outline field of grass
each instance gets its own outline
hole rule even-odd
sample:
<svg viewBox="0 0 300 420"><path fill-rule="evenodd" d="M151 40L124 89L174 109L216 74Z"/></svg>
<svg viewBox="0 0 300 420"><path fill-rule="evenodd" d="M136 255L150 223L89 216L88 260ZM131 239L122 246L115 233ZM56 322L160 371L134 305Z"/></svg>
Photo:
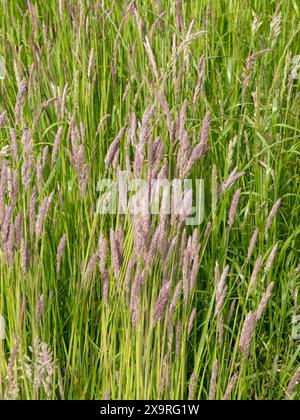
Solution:
<svg viewBox="0 0 300 420"><path fill-rule="evenodd" d="M258 400L299 399L300 393L300 310L298 294L300 283L300 57L300 5L298 0L168 0L41 0L0 1L0 306L2 337L0 341L0 399L207 399ZM148 214L102 214L96 209L100 194L96 186L101 179L119 180L125 170L148 182L155 178L204 180L204 221L198 225L186 225L184 215Z"/></svg>

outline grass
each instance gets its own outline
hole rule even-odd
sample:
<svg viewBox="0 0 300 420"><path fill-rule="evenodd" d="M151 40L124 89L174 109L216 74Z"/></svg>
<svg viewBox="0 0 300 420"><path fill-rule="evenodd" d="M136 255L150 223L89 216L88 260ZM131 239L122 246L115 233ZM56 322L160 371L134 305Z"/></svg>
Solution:
<svg viewBox="0 0 300 420"><path fill-rule="evenodd" d="M299 377L300 348L292 317L299 315L299 215L300 199L299 156L300 152L299 87L295 57L299 54L300 28L300 9L297 1L164 1L18 1L0 0L0 30L1 80L0 111L3 121L0 133L1 184L0 311L5 320L5 339L0 341L0 397L7 399L202 399L223 399L228 389L228 399L298 399L300 390L295 383ZM210 111L208 151L196 161L188 176L194 180L203 177L205 185L205 210L203 223L198 226L186 226L186 233L190 237L197 232L194 248L181 247L184 223L167 223L148 268L145 263L148 247L163 217L152 216L144 255L137 235L139 219L129 214L101 215L94 210L98 200L97 183L101 178L117 179L118 167L124 170L128 159L137 159L142 129L147 133L142 174L145 178L151 166L149 144L159 136L163 154L158 161L160 170L165 162L171 180L181 166L178 147L184 142L177 129L184 100L187 104L185 128L192 148L197 145L205 116ZM245 318L250 311L255 313L267 288L273 282L273 289L249 342L249 354L243 354L240 344ZM188 294L181 292L172 315L170 305L176 285L192 277L190 265L185 275L184 260L190 256L195 269L195 285ZM118 155L111 166L104 163L107 151L122 127L126 129L121 138ZM154 322L157 299L167 281L171 283L158 322ZM245 174L220 194L216 191L235 169ZM239 187L241 191L233 226L227 224L233 196ZM201 55L205 58L205 76L197 100L193 101L201 69L198 65ZM253 268L259 256L263 259L253 288L249 288ZM281 198L281 203L265 236L267 221L274 203ZM249 244L255 228L260 231L252 255L247 258ZM57 265L57 249L64 234L66 238L59 271ZM105 238L109 257L102 268L104 248L99 251L99 237ZM61 137L57 156L51 161L55 138L60 128ZM133 112L139 124L130 145L130 130ZM155 103L155 109L147 129L143 116ZM228 275L221 286L216 264L221 272L228 264ZM275 244L278 248L268 271L266 264ZM125 273L132 258L137 258L130 277ZM194 307L196 315L189 335L187 326ZM176 233L178 238L167 258L166 253ZM122 264L116 271L116 251ZM22 80L26 81L26 92L21 93ZM18 155L12 142L15 135L18 146ZM215 317L216 299L221 305ZM143 287L139 282L139 276L144 276Z"/></svg>

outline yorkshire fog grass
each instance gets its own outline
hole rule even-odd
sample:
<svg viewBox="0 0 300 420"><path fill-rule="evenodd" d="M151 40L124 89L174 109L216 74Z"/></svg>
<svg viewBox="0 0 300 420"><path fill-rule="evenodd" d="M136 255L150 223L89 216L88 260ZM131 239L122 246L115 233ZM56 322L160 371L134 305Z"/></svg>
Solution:
<svg viewBox="0 0 300 420"><path fill-rule="evenodd" d="M299 239L300 181L299 174L300 152L299 96L300 82L300 6L298 1L226 0L135 0L89 0L17 1L0 0L0 312L5 322L5 338L0 340L0 399L266 399L299 399L300 395L300 345L296 322L300 312L298 293L300 282ZM204 180L204 222L198 226L185 226L184 216L164 215L100 214L96 210L98 197L97 184L102 177L116 181L124 169L149 182L156 178Z"/></svg>

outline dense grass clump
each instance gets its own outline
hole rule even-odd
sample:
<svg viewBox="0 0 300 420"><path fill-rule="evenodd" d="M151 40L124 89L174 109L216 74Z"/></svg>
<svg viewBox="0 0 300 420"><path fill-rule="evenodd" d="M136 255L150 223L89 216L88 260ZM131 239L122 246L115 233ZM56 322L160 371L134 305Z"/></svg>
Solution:
<svg viewBox="0 0 300 420"><path fill-rule="evenodd" d="M16 1L0 0L0 310L1 317L0 364L0 399L293 399L300 398L299 307L298 291L300 282L299 239L300 181L299 172L300 140L299 92L300 84L300 8L297 1L177 0L98 0ZM183 212L170 215L163 211L166 196L158 194L161 207L157 214L118 208L114 214L102 214L98 181L105 178L117 183L126 178L145 180L143 203L149 211L148 199L153 193L152 180L192 180L193 192L199 179L204 179L204 218L202 224L186 224L189 193L183 194Z"/></svg>

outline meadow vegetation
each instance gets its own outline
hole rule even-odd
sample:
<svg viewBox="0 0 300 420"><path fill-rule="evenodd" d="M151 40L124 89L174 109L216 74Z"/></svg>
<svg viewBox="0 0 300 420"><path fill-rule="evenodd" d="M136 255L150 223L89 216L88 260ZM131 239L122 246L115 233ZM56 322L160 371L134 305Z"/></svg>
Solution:
<svg viewBox="0 0 300 420"><path fill-rule="evenodd" d="M0 340L0 399L209 399L256 400L297 399L300 395L300 345L298 332L300 268L299 254L300 164L299 84L300 6L298 1L218 0L92 0L18 1L0 0L0 313L5 321L5 339ZM124 171L149 182L155 178L204 180L204 221L198 225L186 225L184 215L148 214L99 214L97 183L102 177L117 181Z"/></svg>

